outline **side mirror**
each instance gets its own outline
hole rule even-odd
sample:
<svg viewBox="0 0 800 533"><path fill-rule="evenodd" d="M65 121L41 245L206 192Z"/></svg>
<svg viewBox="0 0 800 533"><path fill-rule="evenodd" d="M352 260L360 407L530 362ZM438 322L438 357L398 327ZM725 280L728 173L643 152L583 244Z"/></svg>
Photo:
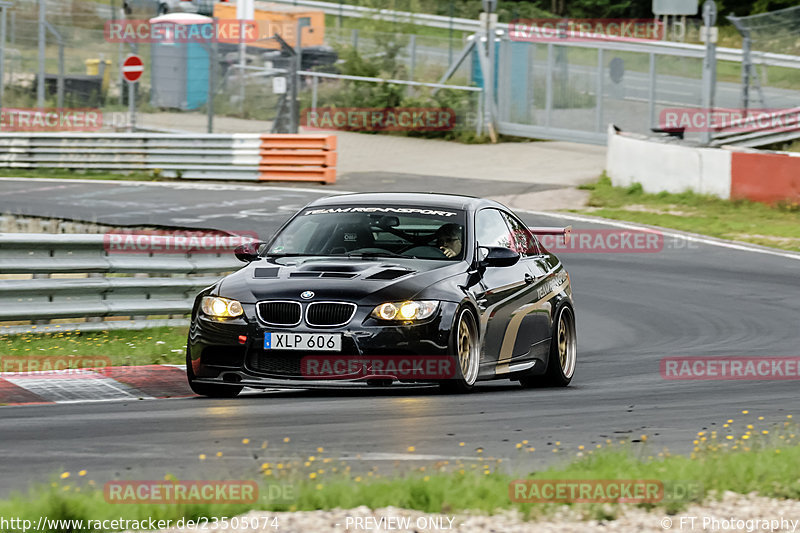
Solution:
<svg viewBox="0 0 800 533"><path fill-rule="evenodd" d="M485 267L506 267L515 265L520 260L520 254L517 252L508 248L502 247L480 247L486 250L486 255L480 261L480 266Z"/></svg>
<svg viewBox="0 0 800 533"><path fill-rule="evenodd" d="M234 251L236 258L243 262L252 262L260 259L259 252L259 248L265 243L257 241L252 241L240 245L235 248Z"/></svg>

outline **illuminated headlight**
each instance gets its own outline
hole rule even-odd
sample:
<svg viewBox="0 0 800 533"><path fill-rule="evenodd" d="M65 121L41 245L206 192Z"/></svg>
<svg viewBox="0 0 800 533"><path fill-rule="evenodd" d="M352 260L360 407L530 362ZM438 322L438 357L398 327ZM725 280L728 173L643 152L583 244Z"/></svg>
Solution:
<svg viewBox="0 0 800 533"><path fill-rule="evenodd" d="M211 296L207 296L202 298L201 306L203 313L209 316L219 318L232 318L240 316L244 313L241 303L235 300L224 298Z"/></svg>
<svg viewBox="0 0 800 533"><path fill-rule="evenodd" d="M371 316L378 319L385 320L420 320L428 318L434 314L438 308L439 301L406 301L404 302L395 302L385 303L378 306L372 311Z"/></svg>

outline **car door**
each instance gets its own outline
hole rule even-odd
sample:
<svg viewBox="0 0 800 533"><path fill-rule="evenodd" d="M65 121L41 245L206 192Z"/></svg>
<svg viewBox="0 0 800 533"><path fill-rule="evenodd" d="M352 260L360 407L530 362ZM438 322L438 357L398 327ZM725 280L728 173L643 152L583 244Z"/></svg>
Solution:
<svg viewBox="0 0 800 533"><path fill-rule="evenodd" d="M524 223L511 213L503 211L503 217L510 228L513 238L513 249L522 255L519 264L524 265L530 275L529 282L533 289L526 295L528 299L520 304L511 320L514 325L518 324L515 347L512 351L512 363L544 358L548 353L551 335L551 314L550 303L545 300L552 275L552 268L542 253L537 240Z"/></svg>
<svg viewBox="0 0 800 533"><path fill-rule="evenodd" d="M482 375L493 374L497 371L498 365L507 365L515 351L518 324L514 323L514 318L522 305L531 300L534 278L527 264L519 261L516 265L505 267L486 267L479 280L472 290L481 312L480 323L483 342ZM513 249L516 245L510 228L500 210L486 207L475 214L475 231L477 246L499 246ZM477 254L482 258L482 252L479 247Z"/></svg>

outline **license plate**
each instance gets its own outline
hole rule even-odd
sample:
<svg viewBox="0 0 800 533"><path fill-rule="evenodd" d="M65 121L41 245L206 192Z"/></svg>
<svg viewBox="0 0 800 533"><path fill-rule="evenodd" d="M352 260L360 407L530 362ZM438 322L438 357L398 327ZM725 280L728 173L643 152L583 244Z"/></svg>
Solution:
<svg viewBox="0 0 800 533"><path fill-rule="evenodd" d="M287 333L265 332L264 347L265 350L294 350L317 351L341 351L341 333L329 334L297 333Z"/></svg>

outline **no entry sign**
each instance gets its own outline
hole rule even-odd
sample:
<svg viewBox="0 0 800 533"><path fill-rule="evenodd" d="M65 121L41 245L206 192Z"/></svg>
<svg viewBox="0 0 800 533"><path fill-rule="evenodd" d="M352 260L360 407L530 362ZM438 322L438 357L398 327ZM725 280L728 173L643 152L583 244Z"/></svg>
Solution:
<svg viewBox="0 0 800 533"><path fill-rule="evenodd" d="M123 76L125 80L131 83L137 82L142 76L144 69L143 61L138 55L130 55L124 61L122 67Z"/></svg>

